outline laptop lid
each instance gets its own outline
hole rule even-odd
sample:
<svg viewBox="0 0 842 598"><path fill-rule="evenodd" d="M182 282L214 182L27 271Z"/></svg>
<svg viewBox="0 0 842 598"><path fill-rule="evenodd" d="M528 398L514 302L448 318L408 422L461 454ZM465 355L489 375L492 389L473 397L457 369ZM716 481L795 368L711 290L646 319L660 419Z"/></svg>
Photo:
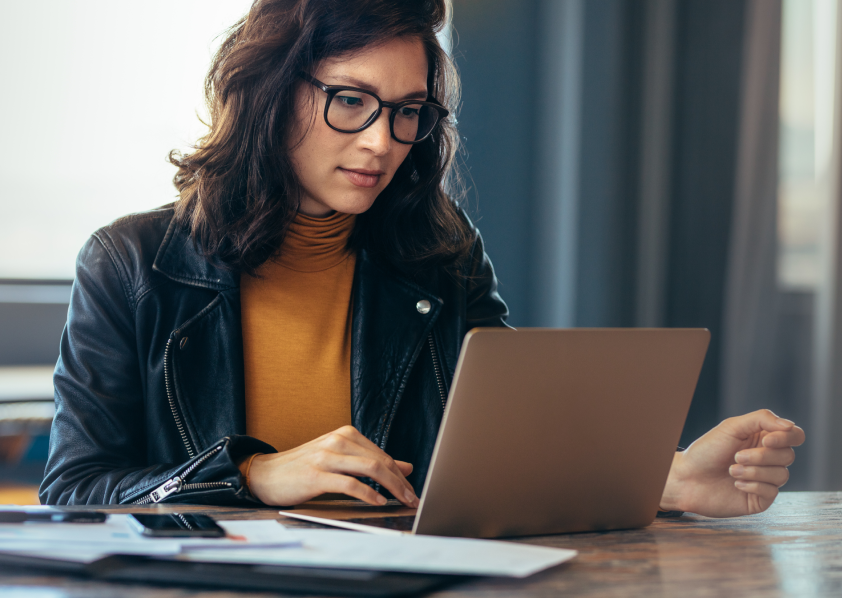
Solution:
<svg viewBox="0 0 842 598"><path fill-rule="evenodd" d="M707 349L710 333L702 329L474 329L465 337L412 533L468 537L499 537L644 527L654 519Z"/></svg>

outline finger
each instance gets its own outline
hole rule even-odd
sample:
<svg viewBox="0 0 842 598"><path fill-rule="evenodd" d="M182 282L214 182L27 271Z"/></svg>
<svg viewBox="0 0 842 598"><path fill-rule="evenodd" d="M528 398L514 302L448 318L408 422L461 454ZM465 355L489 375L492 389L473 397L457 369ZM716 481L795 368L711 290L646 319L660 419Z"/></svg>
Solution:
<svg viewBox="0 0 842 598"><path fill-rule="evenodd" d="M758 496L763 499L773 502L778 494L778 488L773 485L760 482L749 482L741 480L735 480L735 486L736 488L748 494L753 494Z"/></svg>
<svg viewBox="0 0 842 598"><path fill-rule="evenodd" d="M789 471L784 467L769 467L747 466L736 464L730 467L729 472L732 477L748 482L760 482L770 484L779 488L785 484L789 478Z"/></svg>
<svg viewBox="0 0 842 598"><path fill-rule="evenodd" d="M804 430L797 426L793 426L790 430L773 432L768 434L763 438L762 443L764 447L777 448L795 446L799 446L805 442L805 435Z"/></svg>
<svg viewBox="0 0 842 598"><path fill-rule="evenodd" d="M410 464L405 462L398 462L393 459L384 451L352 426L345 426L336 430L337 434L362 448L366 452L356 453L360 456L368 456L368 452L372 451L383 458L385 463L389 465L395 464L394 470L404 476L409 475L414 467ZM407 481L407 486L412 489L411 485ZM404 466L398 466L397 463L402 463ZM404 471L408 468L408 471Z"/></svg>
<svg viewBox="0 0 842 598"><path fill-rule="evenodd" d="M329 472L370 478L384 487L406 506L413 507L418 507L418 500L411 487L407 490L405 478L401 475L397 475L379 460L374 458L338 454L325 451L317 464L319 468Z"/></svg>
<svg viewBox="0 0 842 598"><path fill-rule="evenodd" d="M745 465L770 466L789 466L795 461L795 452L791 447L776 449L761 447L759 448L746 449L736 453L735 460L738 464Z"/></svg>
<svg viewBox="0 0 842 598"><path fill-rule="evenodd" d="M794 423L789 420L779 418L771 411L767 409L763 409L745 415L729 418L723 421L719 426L726 432L740 439L746 439L755 434L765 430L769 432L784 431L790 430L794 427Z"/></svg>
<svg viewBox="0 0 842 598"><path fill-rule="evenodd" d="M394 463L397 465L401 472L405 477L411 474L414 468L412 464L404 461L394 460Z"/></svg>
<svg viewBox="0 0 842 598"><path fill-rule="evenodd" d="M351 426L346 426L320 438L321 445L332 453L347 455L370 459L375 459L381 462L383 466L391 470L394 475L400 479L403 486L402 495L408 491L415 497L413 486L404 478L412 470L409 465L410 471L404 472L391 457L381 450Z"/></svg>
<svg viewBox="0 0 842 598"><path fill-rule="evenodd" d="M369 504L381 506L386 504L387 499L369 486L352 477L345 475L331 473L325 475L321 485L324 493L339 493L354 497Z"/></svg>

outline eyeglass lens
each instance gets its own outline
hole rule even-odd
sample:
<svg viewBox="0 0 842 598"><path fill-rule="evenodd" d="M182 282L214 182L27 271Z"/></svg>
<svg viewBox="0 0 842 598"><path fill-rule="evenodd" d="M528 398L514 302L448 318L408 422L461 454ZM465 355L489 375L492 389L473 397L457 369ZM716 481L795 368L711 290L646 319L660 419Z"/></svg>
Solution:
<svg viewBox="0 0 842 598"><path fill-rule="evenodd" d="M332 99L326 116L329 124L338 129L349 132L356 131L366 123L378 109L378 100L373 96L364 92L344 90L337 93ZM413 142L426 137L437 123L439 113L433 107L421 104L407 104L398 108L393 120L393 133L399 141Z"/></svg>

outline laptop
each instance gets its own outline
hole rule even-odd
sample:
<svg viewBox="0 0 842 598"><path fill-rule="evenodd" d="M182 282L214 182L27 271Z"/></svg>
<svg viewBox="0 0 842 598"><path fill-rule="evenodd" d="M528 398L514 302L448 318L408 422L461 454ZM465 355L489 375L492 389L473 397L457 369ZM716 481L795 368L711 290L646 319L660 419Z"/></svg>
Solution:
<svg viewBox="0 0 842 598"><path fill-rule="evenodd" d="M506 537L647 527L654 519L706 353L711 333L704 329L475 329L466 334L416 515L383 519L375 527L373 519L341 520L282 510L281 515L327 525L375 533L403 533L480 538Z"/></svg>

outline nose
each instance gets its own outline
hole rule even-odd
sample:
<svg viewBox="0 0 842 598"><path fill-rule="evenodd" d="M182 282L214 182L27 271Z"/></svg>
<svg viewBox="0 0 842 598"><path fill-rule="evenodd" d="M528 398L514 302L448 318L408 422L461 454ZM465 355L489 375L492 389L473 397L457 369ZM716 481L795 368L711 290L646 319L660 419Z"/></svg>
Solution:
<svg viewBox="0 0 842 598"><path fill-rule="evenodd" d="M391 148L392 141L389 122L388 108L384 109L375 121L368 127L358 134L359 143L363 148L367 149L376 155L385 155Z"/></svg>

